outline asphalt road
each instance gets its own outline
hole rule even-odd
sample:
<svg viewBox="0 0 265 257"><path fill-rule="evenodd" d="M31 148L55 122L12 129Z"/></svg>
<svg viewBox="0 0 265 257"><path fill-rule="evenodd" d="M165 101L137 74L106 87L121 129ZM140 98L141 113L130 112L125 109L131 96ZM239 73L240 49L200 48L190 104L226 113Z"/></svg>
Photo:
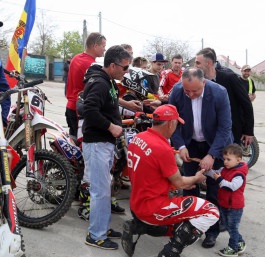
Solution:
<svg viewBox="0 0 265 257"><path fill-rule="evenodd" d="M70 210L60 221L46 228L38 230L32 229L22 228L26 249L26 257L94 257L98 256L115 257L123 257L127 256L121 246L120 240L116 240L120 246L119 250L103 250L88 246L84 244L85 237L87 232L88 223L77 217L78 202L74 202ZM265 202L264 198L265 192L265 178L264 174L265 160L265 111L265 91L257 93L257 98L253 104L255 113L255 134L259 141L260 153L259 159L255 166L250 169L247 179L247 186L245 191L246 205L240 227L240 231L246 241L247 247L246 252L241 256L252 257L261 257L265 256L265 224L264 220L265 216ZM45 115L49 118L57 122L66 128L65 111L66 100L64 96L64 83L45 82L41 87L48 97L52 104L46 103L46 110ZM227 245L229 237L228 232L224 232L219 235L215 247L208 249L201 248L201 243L203 238L191 246L183 250L182 257L209 257L218 256L217 251ZM140 239L136 247L134 257L156 257L168 239L163 237L155 238L144 235ZM130 190L123 190L118 196L120 205L126 208L126 213L123 215L112 214L111 227L117 230L122 230L122 225L124 221L131 218L128 199L130 194Z"/></svg>

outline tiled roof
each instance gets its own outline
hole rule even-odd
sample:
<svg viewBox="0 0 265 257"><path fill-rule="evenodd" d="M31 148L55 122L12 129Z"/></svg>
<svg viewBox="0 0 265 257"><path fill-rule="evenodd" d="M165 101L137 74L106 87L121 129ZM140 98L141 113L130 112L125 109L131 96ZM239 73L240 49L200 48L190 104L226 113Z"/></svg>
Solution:
<svg viewBox="0 0 265 257"><path fill-rule="evenodd" d="M265 73L265 61L262 62L252 67L252 72L259 73Z"/></svg>

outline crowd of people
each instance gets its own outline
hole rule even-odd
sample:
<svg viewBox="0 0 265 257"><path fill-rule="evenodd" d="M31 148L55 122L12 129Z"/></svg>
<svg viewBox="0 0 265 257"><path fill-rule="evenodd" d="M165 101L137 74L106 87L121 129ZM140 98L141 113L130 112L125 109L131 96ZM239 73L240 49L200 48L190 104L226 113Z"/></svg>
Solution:
<svg viewBox="0 0 265 257"><path fill-rule="evenodd" d="M162 53L155 53L149 59L139 56L133 59L133 47L127 43L110 47L105 54L106 38L98 33L92 33L87 37L86 50L72 59L69 69L66 96L68 100L66 114L70 134L75 137L77 129L76 100L79 92L84 90L84 122L82 126L83 137L82 146L85 163L84 175L80 189L80 206L78 216L89 221L88 233L86 239L86 244L104 249L117 249L119 245L110 238L122 238L125 251L132 247L133 223L128 222L128 230L121 233L110 228L111 213L124 213L125 209L119 206L116 199L112 196L110 171L114 161L114 148L116 140L122 133L120 106L134 112L143 110L143 106L153 113L153 126L146 131L136 135L128 146L128 167L131 184L130 208L134 218L138 219L145 223L157 226L167 226L166 235L171 237L158 256L165 257L178 256L185 247L195 242L205 233L205 238L202 243L203 248L210 248L214 246L220 231L221 222L230 235L228 246L218 252L223 256L237 256L245 251L246 245L238 230L239 223L244 205L243 193L246 181L247 167L241 160L242 154L236 147L242 140L246 146L251 143L254 135L254 125L253 108L251 103L255 98L255 82L249 78L251 69L248 65L242 66L242 76L238 77L233 71L227 70L218 63L214 49L204 48L196 54L195 66L183 70L183 58L179 53L171 58L171 68L165 69L166 60ZM144 100L135 98L126 99L126 93L135 94L130 85L136 84L143 86L150 97ZM183 163L183 174L179 173L172 148L178 149ZM170 198L168 192L171 185L183 190L183 196ZM207 188L206 199L200 198L200 182L206 181ZM101 57L105 53L103 67L94 63L97 57ZM240 204L231 204L228 199L236 196L240 200ZM139 71L134 69L139 69L145 80L141 79ZM200 159L199 163L192 161L193 158ZM133 76L125 76L130 70ZM231 222L230 215L235 215ZM222 199L225 194L226 201Z"/></svg>
<svg viewBox="0 0 265 257"><path fill-rule="evenodd" d="M256 98L254 81L250 77L252 68L248 65L243 65L241 77L221 66L218 62L214 49L204 48L196 54L194 67L183 69L183 57L178 53L171 58L170 68L166 69L164 65L169 62L162 53L155 53L149 58L139 56L134 58L132 45L127 44L115 45L106 50L107 40L105 36L97 32L92 32L87 37L85 51L67 60L65 64L65 93L67 101L65 114L70 136L77 137L79 119L76 107L78 96L82 91L84 101L82 131L82 148L85 165L84 175L80 185L80 206L78 210L78 216L89 222L85 244L103 249L118 249L118 244L110 239L121 238L125 251L131 251L133 246L133 236L136 232L132 221L127 221L127 229L121 233L110 227L112 213L122 214L126 210L119 205L111 190L111 171L113 163L116 139L123 134L121 119L120 106L134 112L143 111L143 106L153 114L152 127L136 135L128 146L127 163L131 185L130 208L133 218L149 225L166 228L163 235L169 236L169 241L158 254L159 257L178 257L185 247L194 243L205 234L201 247L210 248L215 245L222 224L230 235L228 246L218 252L222 256L237 256L245 251L246 244L238 229L244 206L244 191L248 169L246 163L242 162L241 140L247 146L252 142L254 134L254 118L252 102ZM122 97L128 92L133 91L131 85L137 83L148 92L145 100L135 98L128 100ZM2 63L0 61L0 91L8 90L8 86L3 71ZM183 162L181 175L176 163L173 148L177 149ZM173 186L184 191L182 196L169 196L169 190ZM205 199L201 199L199 184L206 180L207 190ZM3 106L2 115L5 127L8 107L11 101L7 101ZM135 76L128 76L129 82L123 83L123 79L131 68ZM96 63L96 58L104 56L103 66Z"/></svg>

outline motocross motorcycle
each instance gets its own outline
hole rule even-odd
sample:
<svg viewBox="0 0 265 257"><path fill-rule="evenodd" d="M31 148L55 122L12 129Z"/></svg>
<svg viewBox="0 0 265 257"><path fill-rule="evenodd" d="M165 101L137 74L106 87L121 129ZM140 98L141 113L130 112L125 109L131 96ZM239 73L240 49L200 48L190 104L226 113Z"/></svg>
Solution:
<svg viewBox="0 0 265 257"><path fill-rule="evenodd" d="M36 86L44 81L38 81L27 82L19 73L6 71L11 76L18 80L17 90L12 92L18 94L17 104L12 107L8 118L9 122L5 132L5 136L8 142L19 154L21 158L17 165L12 170L12 175L16 184L13 188L14 194L17 200L18 216L21 225L32 228L41 228L52 224L58 221L69 209L74 198L76 190L76 180L74 172L70 164L60 155L47 149L45 145L46 140L45 137L48 129L59 131L60 134L64 134L66 139L70 141L69 136L60 125L44 116L44 103L47 98L41 89Z"/></svg>

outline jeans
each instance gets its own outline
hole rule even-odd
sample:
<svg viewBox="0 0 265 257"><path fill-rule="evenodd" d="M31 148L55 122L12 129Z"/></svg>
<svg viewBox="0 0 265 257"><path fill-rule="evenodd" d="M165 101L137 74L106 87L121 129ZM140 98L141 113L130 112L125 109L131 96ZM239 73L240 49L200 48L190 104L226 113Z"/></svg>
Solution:
<svg viewBox="0 0 265 257"><path fill-rule="evenodd" d="M228 232L230 236L228 245L235 251L237 252L238 250L238 243L240 242L244 242L244 241L240 233L239 232L239 226L240 222L243 212L243 208L241 209L229 209L221 207L220 206L220 210L222 221Z"/></svg>
<svg viewBox="0 0 265 257"><path fill-rule="evenodd" d="M82 143L85 165L84 176L84 180L90 183L90 222L88 230L92 239L97 240L103 240L107 238L106 234L109 227L111 216L111 176L110 171L112 167L113 163L114 155L114 144L107 142L86 143Z"/></svg>

